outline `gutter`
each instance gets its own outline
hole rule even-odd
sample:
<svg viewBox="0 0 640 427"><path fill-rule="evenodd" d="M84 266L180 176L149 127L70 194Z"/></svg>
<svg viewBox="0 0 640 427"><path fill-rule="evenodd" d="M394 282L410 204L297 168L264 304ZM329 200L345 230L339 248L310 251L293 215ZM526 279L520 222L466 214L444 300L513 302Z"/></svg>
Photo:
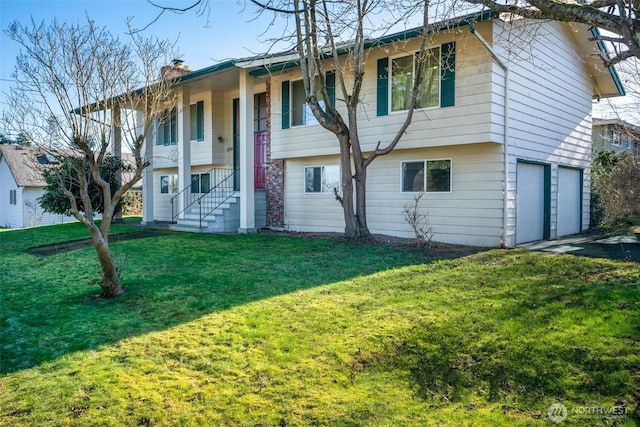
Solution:
<svg viewBox="0 0 640 427"><path fill-rule="evenodd" d="M502 241L501 246L504 248L508 247L507 242L508 198L509 157L509 71L506 65L497 55L489 43L476 31L475 27L472 22L469 26L471 32L483 45L492 56L493 60L504 70L504 88L505 92L504 97L504 135L503 148L502 146L504 176L503 191L503 213L502 236Z"/></svg>

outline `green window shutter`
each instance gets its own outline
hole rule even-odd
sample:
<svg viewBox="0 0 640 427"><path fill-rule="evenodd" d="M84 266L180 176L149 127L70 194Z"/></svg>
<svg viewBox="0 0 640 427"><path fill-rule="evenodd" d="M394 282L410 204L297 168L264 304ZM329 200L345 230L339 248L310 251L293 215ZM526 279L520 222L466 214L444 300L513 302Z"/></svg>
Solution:
<svg viewBox="0 0 640 427"><path fill-rule="evenodd" d="M197 133L197 141L204 141L204 101L198 101L196 105L196 113L197 121L196 119Z"/></svg>
<svg viewBox="0 0 640 427"><path fill-rule="evenodd" d="M289 81L283 81L281 85L281 101L282 109L281 114L282 120L282 124L281 129L288 129L290 126L290 93L289 95L290 88Z"/></svg>
<svg viewBox="0 0 640 427"><path fill-rule="evenodd" d="M331 106L335 108L336 101L335 94L336 85L335 84L335 80L336 74L335 76L335 71L331 71L326 74L326 82L327 90Z"/></svg>
<svg viewBox="0 0 640 427"><path fill-rule="evenodd" d="M441 63L441 82L440 105L442 107L455 106L455 51L456 53L455 42L451 42L442 45L441 54L442 54Z"/></svg>
<svg viewBox="0 0 640 427"><path fill-rule="evenodd" d="M377 64L377 116L383 116L388 114L388 99L389 77L389 61L387 57L378 59Z"/></svg>

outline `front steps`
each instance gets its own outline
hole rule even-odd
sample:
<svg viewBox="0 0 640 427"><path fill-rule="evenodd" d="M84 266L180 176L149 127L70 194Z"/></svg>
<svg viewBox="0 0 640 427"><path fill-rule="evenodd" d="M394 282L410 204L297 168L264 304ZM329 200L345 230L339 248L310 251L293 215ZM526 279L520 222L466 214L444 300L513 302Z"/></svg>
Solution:
<svg viewBox="0 0 640 427"><path fill-rule="evenodd" d="M179 218L175 224L169 225L171 230L202 233L237 233L240 226L240 194L237 192L218 207L210 214L200 221L199 216L199 209L196 204L190 209L184 213L183 218ZM266 195L265 191L256 190L255 195L255 213L256 229L264 228L266 225Z"/></svg>
<svg viewBox="0 0 640 427"><path fill-rule="evenodd" d="M170 229L180 231L207 233L214 233L237 232L240 225L240 213L239 194L235 194L219 206L210 214L205 217L200 222L200 215L198 206L196 205L184 213L183 218L179 218L176 224L171 224Z"/></svg>

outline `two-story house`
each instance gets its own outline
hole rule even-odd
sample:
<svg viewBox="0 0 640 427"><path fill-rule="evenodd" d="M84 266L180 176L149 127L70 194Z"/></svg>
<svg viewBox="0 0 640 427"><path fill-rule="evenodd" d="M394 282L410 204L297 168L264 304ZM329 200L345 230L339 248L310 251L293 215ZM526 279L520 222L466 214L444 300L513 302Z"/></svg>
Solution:
<svg viewBox="0 0 640 427"><path fill-rule="evenodd" d="M626 152L633 155L640 155L640 127L619 119L599 119L594 118L592 123L593 137L593 149L596 153L603 149L610 150L616 152Z"/></svg>
<svg viewBox="0 0 640 427"><path fill-rule="evenodd" d="M531 24L524 20L505 21L493 13L480 13L433 26L430 48L435 83L396 150L372 163L368 171L368 220L370 232L412 238L412 231L400 212L418 193L424 192L423 207L428 213L435 241L496 247L577 233L588 226L591 148L591 99L623 95L624 91L614 69L603 69L598 53L603 47L587 41L593 30L583 26L550 22L536 23L525 46L517 45L511 36L531 30ZM334 135L321 127L306 108L300 72L294 53L230 61L183 75L177 80L178 104L167 109L146 140L146 155L153 163L144 176L144 222L173 220L204 229L249 232L263 226L296 231L343 232L342 210L332 191L339 175L339 147ZM366 150L392 138L406 115L407 88L399 74L411 74L419 47L418 30L399 33L369 42L358 132ZM344 111L344 101L336 97L337 110Z"/></svg>

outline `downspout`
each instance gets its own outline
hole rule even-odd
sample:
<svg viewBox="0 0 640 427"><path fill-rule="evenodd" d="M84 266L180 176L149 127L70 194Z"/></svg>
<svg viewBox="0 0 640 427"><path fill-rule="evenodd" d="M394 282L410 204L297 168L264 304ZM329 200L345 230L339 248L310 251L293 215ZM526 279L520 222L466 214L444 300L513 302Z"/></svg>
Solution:
<svg viewBox="0 0 640 427"><path fill-rule="evenodd" d="M479 40L492 56L493 60L504 70L504 113L503 117L504 123L504 138L502 150L503 158L504 179L503 200L503 215L502 238L502 248L508 247L507 242L508 198L509 155L509 73L508 68L504 62L499 58L491 46L476 30L472 22L470 25L470 32Z"/></svg>

